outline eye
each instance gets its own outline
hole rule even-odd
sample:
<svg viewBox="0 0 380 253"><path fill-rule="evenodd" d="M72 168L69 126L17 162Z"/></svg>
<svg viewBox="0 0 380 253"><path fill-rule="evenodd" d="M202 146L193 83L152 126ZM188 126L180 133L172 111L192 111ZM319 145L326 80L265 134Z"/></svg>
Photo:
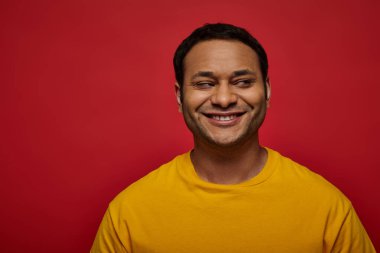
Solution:
<svg viewBox="0 0 380 253"><path fill-rule="evenodd" d="M250 79L241 79L237 80L234 82L232 83L236 86L241 87L243 88L252 86L255 82L256 80L252 78Z"/></svg>
<svg viewBox="0 0 380 253"><path fill-rule="evenodd" d="M196 82L192 83L192 86L199 89L209 89L215 86L216 85L212 82L208 81L198 81L200 82Z"/></svg>

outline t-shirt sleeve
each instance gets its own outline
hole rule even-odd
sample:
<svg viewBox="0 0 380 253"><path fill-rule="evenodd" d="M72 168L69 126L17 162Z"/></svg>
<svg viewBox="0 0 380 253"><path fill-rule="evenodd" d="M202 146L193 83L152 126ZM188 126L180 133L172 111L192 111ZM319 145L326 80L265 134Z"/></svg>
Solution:
<svg viewBox="0 0 380 253"><path fill-rule="evenodd" d="M331 252L334 253L352 253L356 252L365 253L377 253L369 237L359 219L353 207L351 206L348 212L340 229Z"/></svg>
<svg viewBox="0 0 380 253"><path fill-rule="evenodd" d="M110 208L108 208L104 216L91 249L90 253L131 253L131 251L126 249L130 247L129 246L128 237L126 229L123 229L126 231L120 231L119 226L116 222L116 225L111 213Z"/></svg>

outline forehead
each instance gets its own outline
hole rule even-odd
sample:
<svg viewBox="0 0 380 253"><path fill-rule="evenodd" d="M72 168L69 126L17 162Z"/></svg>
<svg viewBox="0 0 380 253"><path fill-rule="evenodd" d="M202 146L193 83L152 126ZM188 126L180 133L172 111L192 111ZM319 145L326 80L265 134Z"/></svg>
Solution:
<svg viewBox="0 0 380 253"><path fill-rule="evenodd" d="M184 71L185 77L199 71L209 71L222 74L223 73L231 73L237 70L248 69L256 72L260 72L260 69L258 57L255 51L245 44L239 41L229 40L211 40L200 42L193 47L186 56L184 60Z"/></svg>

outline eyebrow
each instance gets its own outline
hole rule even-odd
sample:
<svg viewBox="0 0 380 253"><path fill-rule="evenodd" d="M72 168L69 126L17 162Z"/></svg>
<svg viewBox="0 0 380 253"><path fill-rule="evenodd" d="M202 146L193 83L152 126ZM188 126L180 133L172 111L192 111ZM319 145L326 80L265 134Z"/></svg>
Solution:
<svg viewBox="0 0 380 253"><path fill-rule="evenodd" d="M244 70L240 70L234 71L232 77L235 77L245 75L256 75L256 73L257 72L246 69L242 69Z"/></svg>
<svg viewBox="0 0 380 253"><path fill-rule="evenodd" d="M244 75L256 75L256 72L248 69L245 69L241 70L237 70L233 72L232 76L233 78L236 77ZM192 80L198 77L209 77L214 78L215 76L213 72L211 71L199 71L191 77L191 81Z"/></svg>
<svg viewBox="0 0 380 253"><path fill-rule="evenodd" d="M192 80L198 77L215 77L214 73L210 71L200 71L198 72L191 77L191 81Z"/></svg>

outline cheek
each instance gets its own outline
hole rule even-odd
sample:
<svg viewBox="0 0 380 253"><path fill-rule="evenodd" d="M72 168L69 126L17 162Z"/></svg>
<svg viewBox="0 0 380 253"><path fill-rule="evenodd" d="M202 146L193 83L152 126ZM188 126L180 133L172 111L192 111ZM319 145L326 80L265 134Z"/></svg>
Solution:
<svg viewBox="0 0 380 253"><path fill-rule="evenodd" d="M186 91L184 95L184 101L189 109L192 110L196 109L195 110L204 104L209 98L210 97L208 93L207 92L197 91Z"/></svg>
<svg viewBox="0 0 380 253"><path fill-rule="evenodd" d="M266 101L265 97L264 92L254 92L256 93L252 93L246 94L248 93L239 94L239 96L243 101L249 105L256 107L264 104Z"/></svg>

